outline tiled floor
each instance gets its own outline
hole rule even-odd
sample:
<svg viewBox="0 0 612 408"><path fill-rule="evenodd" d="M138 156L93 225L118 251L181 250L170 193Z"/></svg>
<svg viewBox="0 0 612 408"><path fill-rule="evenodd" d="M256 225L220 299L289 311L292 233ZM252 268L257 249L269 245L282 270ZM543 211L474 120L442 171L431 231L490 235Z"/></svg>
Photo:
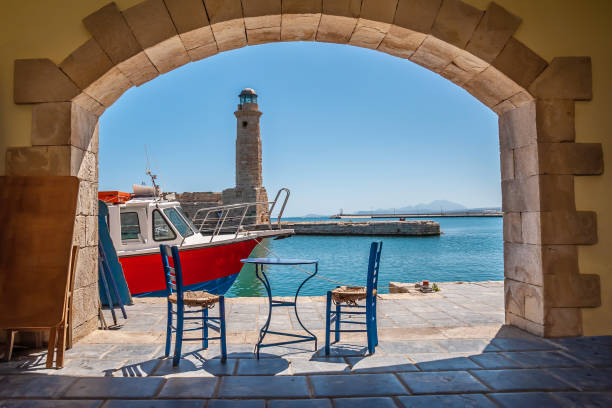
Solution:
<svg viewBox="0 0 612 408"><path fill-rule="evenodd" d="M319 350L315 352L312 342L294 346L264 348L260 360L254 359L253 350L258 328L266 318L267 306L264 299L228 299L228 362L220 362L218 343L211 343L208 350L202 350L200 343L186 343L180 366L173 369L170 359L164 359L165 304L158 301L138 301L128 308L128 320L120 319L121 328L92 333L67 352L66 367L60 370L44 369L45 352L19 356L16 360L0 364L0 407L124 407L337 407L496 406L601 406L612 407L612 337L544 340L503 324L503 288L499 281L481 284L443 285L440 293L426 296L383 295L379 301L379 347L372 357L365 354L365 338L361 335L344 336L332 349L332 356L326 357L321 353L324 306L322 298L300 298L300 313L305 323L320 339ZM295 319L284 309L274 309L273 328L292 331L296 329Z"/></svg>

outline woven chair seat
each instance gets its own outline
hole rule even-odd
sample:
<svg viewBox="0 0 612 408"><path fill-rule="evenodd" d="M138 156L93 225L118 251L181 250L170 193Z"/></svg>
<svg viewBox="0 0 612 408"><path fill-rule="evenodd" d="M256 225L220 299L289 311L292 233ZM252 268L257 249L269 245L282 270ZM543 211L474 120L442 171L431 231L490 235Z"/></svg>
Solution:
<svg viewBox="0 0 612 408"><path fill-rule="evenodd" d="M361 300L366 299L367 295L366 287L357 287L341 286L337 288L332 290L332 299L336 304L345 303L349 305L357 305L357 302ZM374 290L372 295L376 296L376 290Z"/></svg>
<svg viewBox="0 0 612 408"><path fill-rule="evenodd" d="M198 306L210 308L219 301L219 296L211 294L205 291L188 291L183 293L183 301L184 305L191 306ZM172 303L177 303L177 295L174 291L167 299Z"/></svg>

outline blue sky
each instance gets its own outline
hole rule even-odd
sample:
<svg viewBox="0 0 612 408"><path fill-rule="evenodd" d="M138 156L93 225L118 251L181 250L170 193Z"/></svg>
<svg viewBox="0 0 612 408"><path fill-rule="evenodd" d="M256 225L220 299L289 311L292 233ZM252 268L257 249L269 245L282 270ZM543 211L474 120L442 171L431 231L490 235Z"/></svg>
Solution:
<svg viewBox="0 0 612 408"><path fill-rule="evenodd" d="M131 191L131 185L146 181L146 144L153 172L158 174L164 191L218 191L235 185L234 169L237 95L243 87L253 87L259 95L263 149L263 181L272 199L279 187L291 188L291 198L286 213L292 217L310 213L331 214L342 208L345 212L398 207L441 199L457 202L470 207L499 206L501 202L497 116L461 88L412 62L363 48L323 43L274 43L233 50L182 67L126 92L100 119L100 189Z"/></svg>

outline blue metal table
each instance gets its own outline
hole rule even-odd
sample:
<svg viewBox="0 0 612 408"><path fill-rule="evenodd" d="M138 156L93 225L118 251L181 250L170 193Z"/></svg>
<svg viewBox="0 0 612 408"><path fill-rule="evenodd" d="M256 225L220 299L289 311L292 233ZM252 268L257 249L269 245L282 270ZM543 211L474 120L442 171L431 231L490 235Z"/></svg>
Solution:
<svg viewBox="0 0 612 408"><path fill-rule="evenodd" d="M241 262L255 265L256 269L256 276L262 283L266 289L269 300L269 310L267 320L263 327L260 330L259 339L255 347L255 352L258 359L260 348L311 341L315 341L315 352L317 349L317 337L303 325L300 319L297 308L297 301L299 293L305 283L317 274L318 270L318 260L298 259L262 258L248 258L240 260ZM309 276L299 285L293 302L273 300L269 281L264 271L264 265L308 265L313 263L315 267L314 273ZM304 335L271 331L268 330L270 324L273 307L290 307L293 306L297 320L303 329L309 335ZM267 333L271 333L277 335L292 337L298 339L281 342L262 344L263 340Z"/></svg>

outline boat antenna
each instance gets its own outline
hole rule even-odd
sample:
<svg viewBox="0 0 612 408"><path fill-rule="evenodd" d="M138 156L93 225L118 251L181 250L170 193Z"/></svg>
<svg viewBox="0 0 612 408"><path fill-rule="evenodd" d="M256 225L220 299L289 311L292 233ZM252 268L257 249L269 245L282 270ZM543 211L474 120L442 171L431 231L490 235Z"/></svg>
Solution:
<svg viewBox="0 0 612 408"><path fill-rule="evenodd" d="M146 174L150 177L154 188L154 192L155 200L158 201L159 197L159 187L156 182L157 176L157 175L152 174L150 164L147 147L146 145L144 146L147 164Z"/></svg>

